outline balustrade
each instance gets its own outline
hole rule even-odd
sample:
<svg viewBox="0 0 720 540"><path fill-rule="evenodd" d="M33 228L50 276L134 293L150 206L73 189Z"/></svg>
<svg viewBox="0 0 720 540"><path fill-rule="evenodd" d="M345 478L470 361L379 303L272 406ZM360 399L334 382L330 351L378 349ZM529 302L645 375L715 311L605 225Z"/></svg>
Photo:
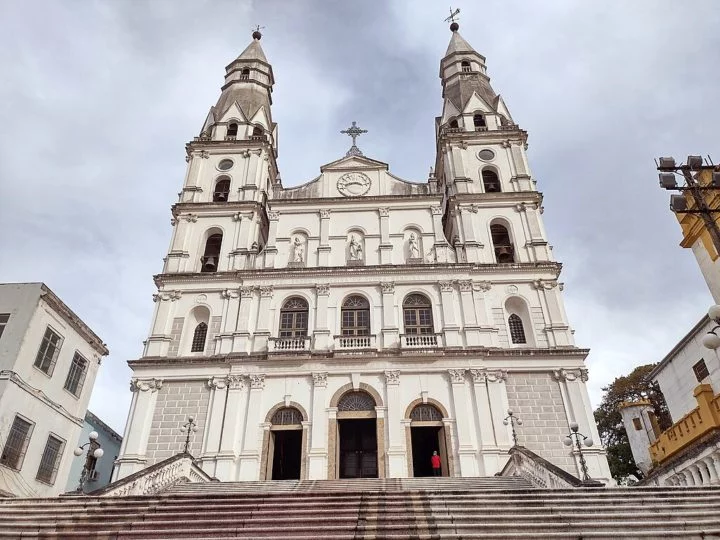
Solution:
<svg viewBox="0 0 720 540"><path fill-rule="evenodd" d="M443 335L439 333L433 334L401 334L401 348L430 348L441 347L443 346L442 339Z"/></svg>
<svg viewBox="0 0 720 540"><path fill-rule="evenodd" d="M310 351L310 336L302 336L300 337L290 337L274 338L272 337L268 339L268 352L274 352L301 351Z"/></svg>
<svg viewBox="0 0 720 540"><path fill-rule="evenodd" d="M370 349L376 348L376 335L334 335L335 349L338 350Z"/></svg>

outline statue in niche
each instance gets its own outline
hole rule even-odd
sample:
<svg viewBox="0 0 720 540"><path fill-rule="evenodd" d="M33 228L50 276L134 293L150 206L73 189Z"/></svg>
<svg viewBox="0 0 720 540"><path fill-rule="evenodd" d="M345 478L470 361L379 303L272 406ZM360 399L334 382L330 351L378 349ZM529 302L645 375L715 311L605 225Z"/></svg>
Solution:
<svg viewBox="0 0 720 540"><path fill-rule="evenodd" d="M414 232L411 232L408 241L408 250L410 259L416 259L420 258L420 252L417 238Z"/></svg>
<svg viewBox="0 0 720 540"><path fill-rule="evenodd" d="M351 235L350 239L349 248L349 256L351 261L363 261L363 250L361 242L356 239L355 235Z"/></svg>
<svg viewBox="0 0 720 540"><path fill-rule="evenodd" d="M299 237L295 237L292 247L292 262L299 263L304 263L304 244Z"/></svg>

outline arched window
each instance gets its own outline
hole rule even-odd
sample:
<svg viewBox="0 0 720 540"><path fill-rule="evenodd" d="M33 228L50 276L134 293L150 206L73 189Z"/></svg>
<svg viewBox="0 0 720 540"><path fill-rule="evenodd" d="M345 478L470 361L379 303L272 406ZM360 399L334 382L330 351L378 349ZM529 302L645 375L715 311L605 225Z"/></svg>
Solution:
<svg viewBox="0 0 720 540"><path fill-rule="evenodd" d="M370 334L370 307L368 301L363 297L358 295L354 295L347 298L343 303L341 310L341 334L344 336L364 336Z"/></svg>
<svg viewBox="0 0 720 540"><path fill-rule="evenodd" d="M449 123L449 127L452 129L456 129L459 127L458 124L457 119L452 119Z"/></svg>
<svg viewBox="0 0 720 540"><path fill-rule="evenodd" d="M412 421L433 422L442 421L443 415L434 405L427 403L429 404L420 404L414 407L410 414L410 418Z"/></svg>
<svg viewBox="0 0 720 540"><path fill-rule="evenodd" d="M236 123L231 123L228 125L227 132L227 136L230 137L236 137L238 133L238 124Z"/></svg>
<svg viewBox="0 0 720 540"><path fill-rule="evenodd" d="M285 426L292 425L301 425L303 417L299 410L293 407L283 407L274 413L271 419L271 425L281 425Z"/></svg>
<svg viewBox="0 0 720 540"><path fill-rule="evenodd" d="M491 232L491 236L495 254L496 260L499 263L510 263L514 262L514 252L509 233L506 227L500 224L495 224L490 226Z"/></svg>
<svg viewBox="0 0 720 540"><path fill-rule="evenodd" d="M405 298L403 304L404 322L405 334L434 334L434 329L431 304L426 296L419 294L411 294Z"/></svg>
<svg viewBox="0 0 720 540"><path fill-rule="evenodd" d="M482 178L484 190L486 193L497 192L501 192L501 187L499 179L497 174L493 171L489 169L482 170Z"/></svg>
<svg viewBox="0 0 720 540"><path fill-rule="evenodd" d="M279 338L290 338L303 337L307 336L308 328L308 319L309 307L307 301L302 298L294 297L287 300L283 305L280 312L280 321Z"/></svg>
<svg viewBox="0 0 720 540"><path fill-rule="evenodd" d="M230 179L226 177L222 177L215 183L215 188L213 194L213 202L226 202L228 199L230 188Z"/></svg>
<svg viewBox="0 0 720 540"><path fill-rule="evenodd" d="M210 234L206 242L203 258L201 258L201 272L213 272L217 271L222 240L222 234L220 233Z"/></svg>
<svg viewBox="0 0 720 540"><path fill-rule="evenodd" d="M193 337L190 352L202 352L204 351L207 334L208 327L205 322L200 322L196 327L193 334Z"/></svg>
<svg viewBox="0 0 720 540"><path fill-rule="evenodd" d="M353 411L374 411L376 406L375 400L369 393L362 391L352 391L343 395L340 399L337 406L338 412Z"/></svg>
<svg viewBox="0 0 720 540"><path fill-rule="evenodd" d="M469 61L465 60L464 59L461 63L461 68L462 72L471 72L471 65Z"/></svg>
<svg viewBox="0 0 720 540"><path fill-rule="evenodd" d="M248 80L249 78L250 72L249 68L243 68L241 71L240 79L243 80Z"/></svg>
<svg viewBox="0 0 720 540"><path fill-rule="evenodd" d="M264 134L264 130L261 126L257 126L257 125L253 127L252 136L255 137L263 136Z"/></svg>
<svg viewBox="0 0 720 540"><path fill-rule="evenodd" d="M524 329L522 319L516 314L511 314L508 319L508 324L512 343L517 344L523 344L527 343Z"/></svg>
<svg viewBox="0 0 720 540"><path fill-rule="evenodd" d="M487 128L484 116L482 114L476 113L478 114L474 114L473 119L474 126L476 129L481 128Z"/></svg>

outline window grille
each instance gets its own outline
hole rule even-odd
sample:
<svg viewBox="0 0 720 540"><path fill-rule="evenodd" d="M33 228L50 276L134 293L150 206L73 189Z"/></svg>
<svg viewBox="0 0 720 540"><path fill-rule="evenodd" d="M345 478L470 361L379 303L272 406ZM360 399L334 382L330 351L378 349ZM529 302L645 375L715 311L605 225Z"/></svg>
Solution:
<svg viewBox="0 0 720 540"><path fill-rule="evenodd" d="M338 404L338 412L347 411L374 411L376 405L375 401L371 395L365 392L359 391L352 391L354 392L349 392L342 396Z"/></svg>
<svg viewBox="0 0 720 540"><path fill-rule="evenodd" d="M700 361L693 365L693 371L695 375L698 382L702 382L706 378L709 376L709 371L703 358Z"/></svg>
<svg viewBox="0 0 720 540"><path fill-rule="evenodd" d="M272 425L300 425L302 421L302 415L298 409L290 407L284 407L275 412L271 420Z"/></svg>
<svg viewBox="0 0 720 540"><path fill-rule="evenodd" d="M352 335L370 335L370 313L368 300L361 296L356 295L349 297L345 300L341 309L341 334L345 336Z"/></svg>
<svg viewBox="0 0 720 540"><path fill-rule="evenodd" d="M49 327L47 327L39 350L33 365L51 377L59 353L62 342L62 338Z"/></svg>
<svg viewBox="0 0 720 540"><path fill-rule="evenodd" d="M461 64L461 71L464 72L471 72L471 66L470 62L466 61L462 61Z"/></svg>
<svg viewBox="0 0 720 540"><path fill-rule="evenodd" d="M49 484L54 484L59 466L61 457L64 449L65 442L54 435L49 435L40 463L36 477L37 480Z"/></svg>
<svg viewBox="0 0 720 540"><path fill-rule="evenodd" d="M516 314L511 314L508 319L508 323L510 331L511 339L512 343L517 344L526 344L526 338L522 321L520 317Z"/></svg>
<svg viewBox="0 0 720 540"><path fill-rule="evenodd" d="M442 421L442 413L434 406L430 404L422 404L416 406L411 412L410 419L414 421Z"/></svg>
<svg viewBox="0 0 720 540"><path fill-rule="evenodd" d="M192 343L191 348L191 352L202 352L204 351L207 334L208 327L206 323L200 322L196 327L194 331Z"/></svg>
<svg viewBox="0 0 720 540"><path fill-rule="evenodd" d="M285 302L281 310L280 317L280 324L279 337L283 338L306 337L308 330L308 315L309 309L308 304L303 298L293 297Z"/></svg>
<svg viewBox="0 0 720 540"><path fill-rule="evenodd" d="M430 301L424 295L418 294L411 294L403 301L404 328L406 334L430 334L434 333L434 328Z"/></svg>
<svg viewBox="0 0 720 540"><path fill-rule="evenodd" d="M0 337L1 339L4 330L9 320L10 314L0 314Z"/></svg>
<svg viewBox="0 0 720 540"><path fill-rule="evenodd" d="M31 436L33 425L32 423L16 415L13 422L0 458L0 464L17 470L21 469L26 450Z"/></svg>
<svg viewBox="0 0 720 540"><path fill-rule="evenodd" d="M82 390L86 376L88 363L86 359L81 356L77 351L72 360L70 369L65 382L64 388L76 396L79 396Z"/></svg>

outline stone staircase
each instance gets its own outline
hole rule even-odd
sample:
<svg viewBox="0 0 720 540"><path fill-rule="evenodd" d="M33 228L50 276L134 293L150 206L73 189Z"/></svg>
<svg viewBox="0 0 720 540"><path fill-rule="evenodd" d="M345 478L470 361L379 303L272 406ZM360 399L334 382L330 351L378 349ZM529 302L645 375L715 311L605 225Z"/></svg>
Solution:
<svg viewBox="0 0 720 540"><path fill-rule="evenodd" d="M365 480L193 483L174 485L160 494L128 497L64 497L52 499L0 499L0 538L89 538L107 540L134 539L183 539L252 538L272 540L440 539L641 538L720 538L720 487L612 488L535 489L519 477L493 477L487 478L369 479Z"/></svg>

